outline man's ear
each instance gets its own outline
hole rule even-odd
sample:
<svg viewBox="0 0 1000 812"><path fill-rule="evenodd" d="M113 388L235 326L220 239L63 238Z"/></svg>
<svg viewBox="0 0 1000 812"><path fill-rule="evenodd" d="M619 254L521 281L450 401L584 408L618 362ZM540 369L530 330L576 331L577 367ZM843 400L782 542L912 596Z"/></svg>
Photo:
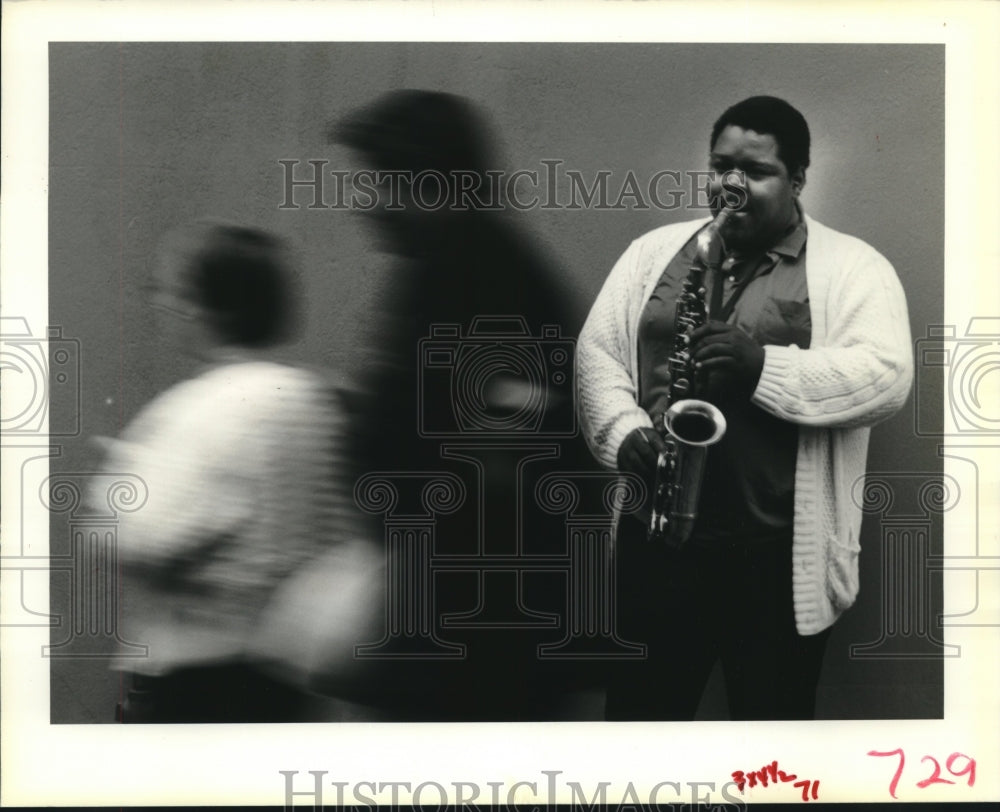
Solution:
<svg viewBox="0 0 1000 812"><path fill-rule="evenodd" d="M793 173L790 179L794 195L798 196L804 187L806 182L806 174L805 169L801 167Z"/></svg>

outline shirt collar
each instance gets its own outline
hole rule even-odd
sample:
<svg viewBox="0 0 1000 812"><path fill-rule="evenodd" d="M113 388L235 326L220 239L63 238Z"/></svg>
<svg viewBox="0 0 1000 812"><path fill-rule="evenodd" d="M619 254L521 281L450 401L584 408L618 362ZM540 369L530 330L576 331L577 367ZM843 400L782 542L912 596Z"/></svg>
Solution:
<svg viewBox="0 0 1000 812"><path fill-rule="evenodd" d="M787 229L767 253L772 253L793 259L797 258L801 253L805 245L807 237L807 229L805 219L799 201L795 199L794 204L797 216L794 224Z"/></svg>
<svg viewBox="0 0 1000 812"><path fill-rule="evenodd" d="M799 221L787 231L767 253L774 253L789 258L795 259L800 255L805 245L807 237L807 231L805 221L800 217Z"/></svg>

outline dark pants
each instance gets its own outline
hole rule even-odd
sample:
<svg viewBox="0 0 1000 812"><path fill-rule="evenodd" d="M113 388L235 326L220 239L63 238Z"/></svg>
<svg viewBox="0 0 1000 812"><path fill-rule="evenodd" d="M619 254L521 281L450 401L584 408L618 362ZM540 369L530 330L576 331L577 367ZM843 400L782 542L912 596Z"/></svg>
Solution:
<svg viewBox="0 0 1000 812"><path fill-rule="evenodd" d="M813 636L799 636L794 625L791 581L791 539L711 546L689 545L678 551L648 544L643 526L630 517L623 517L616 552L618 584L618 631L624 639L647 644L647 659L615 666L610 678L606 703L607 720L693 720L715 661L721 659L732 720L789 720L814 718L816 688L830 629Z"/></svg>
<svg viewBox="0 0 1000 812"><path fill-rule="evenodd" d="M297 690L274 680L247 665L235 664L184 669L162 676L151 677L137 674L123 674L125 695L117 710L117 721L128 723L199 723L286 722L299 721L305 696Z"/></svg>

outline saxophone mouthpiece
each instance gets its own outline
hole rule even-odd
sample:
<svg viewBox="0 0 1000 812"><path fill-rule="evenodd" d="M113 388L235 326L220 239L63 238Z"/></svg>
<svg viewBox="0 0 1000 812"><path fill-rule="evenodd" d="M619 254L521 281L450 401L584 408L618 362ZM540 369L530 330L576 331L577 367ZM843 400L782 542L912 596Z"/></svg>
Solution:
<svg viewBox="0 0 1000 812"><path fill-rule="evenodd" d="M713 228L717 231L721 229L729 218L736 210L728 206L724 206L715 217L710 227Z"/></svg>
<svg viewBox="0 0 1000 812"><path fill-rule="evenodd" d="M697 257L704 267L709 268L717 267L721 262L725 249L725 241L720 231L735 210L728 207L723 207L710 224L699 233L697 241Z"/></svg>

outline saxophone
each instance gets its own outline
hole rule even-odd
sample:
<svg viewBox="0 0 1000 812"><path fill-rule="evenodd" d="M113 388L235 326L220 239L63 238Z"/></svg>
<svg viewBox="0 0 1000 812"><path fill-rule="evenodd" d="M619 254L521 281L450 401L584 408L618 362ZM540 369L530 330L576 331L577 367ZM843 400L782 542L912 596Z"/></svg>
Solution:
<svg viewBox="0 0 1000 812"><path fill-rule="evenodd" d="M690 333L707 322L704 280L707 271L718 271L722 250L721 229L733 210L724 207L711 224L698 235L696 255L676 304L674 348L668 362L670 381L667 410L653 424L663 437L666 448L659 456L656 468L648 539L678 548L684 545L693 530L709 446L719 441L726 431L726 421L720 410L712 404L695 398L695 373L689 347Z"/></svg>

